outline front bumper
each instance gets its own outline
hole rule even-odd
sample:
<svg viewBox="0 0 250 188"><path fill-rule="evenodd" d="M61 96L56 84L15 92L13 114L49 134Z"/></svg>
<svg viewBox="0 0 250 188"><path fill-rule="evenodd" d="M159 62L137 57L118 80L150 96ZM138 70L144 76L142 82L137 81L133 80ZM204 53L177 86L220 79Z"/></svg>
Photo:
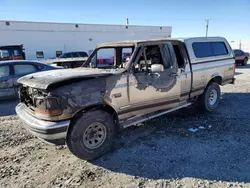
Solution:
<svg viewBox="0 0 250 188"><path fill-rule="evenodd" d="M64 145L65 143L67 132L70 122L70 120L60 121L54 122L41 120L36 118L30 114L25 110L26 107L24 103L19 103L16 107L16 112L18 116L21 120L25 127L27 129L34 135L45 142L57 145Z"/></svg>

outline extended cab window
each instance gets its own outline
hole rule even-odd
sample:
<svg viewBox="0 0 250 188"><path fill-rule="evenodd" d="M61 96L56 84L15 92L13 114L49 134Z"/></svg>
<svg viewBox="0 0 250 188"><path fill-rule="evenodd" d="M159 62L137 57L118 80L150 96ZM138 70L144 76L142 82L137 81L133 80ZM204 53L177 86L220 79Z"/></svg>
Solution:
<svg viewBox="0 0 250 188"><path fill-rule="evenodd" d="M210 57L212 56L227 55L228 53L228 51L224 42L196 42L192 44L195 55L198 58Z"/></svg>
<svg viewBox="0 0 250 188"><path fill-rule="evenodd" d="M228 51L226 47L224 42L212 42L210 43L213 51L213 55L215 56L222 55L227 55L228 53Z"/></svg>

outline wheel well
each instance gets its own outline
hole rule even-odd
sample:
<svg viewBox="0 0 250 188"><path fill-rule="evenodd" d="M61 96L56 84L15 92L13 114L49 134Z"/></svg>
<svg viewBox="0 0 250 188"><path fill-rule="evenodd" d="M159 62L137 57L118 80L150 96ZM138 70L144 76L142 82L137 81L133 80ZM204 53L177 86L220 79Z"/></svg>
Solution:
<svg viewBox="0 0 250 188"><path fill-rule="evenodd" d="M118 115L114 109L114 108L108 105L104 104L97 104L99 105L95 105L89 106L85 108L84 108L78 112L74 115L73 120L71 123L77 119L83 112L88 111L92 111L97 109L101 109L108 112L114 119L116 124L118 124L119 121L118 116Z"/></svg>
<svg viewBox="0 0 250 188"><path fill-rule="evenodd" d="M222 77L221 76L217 76L213 78L209 81L209 83L214 82L220 84L218 85L222 85Z"/></svg>

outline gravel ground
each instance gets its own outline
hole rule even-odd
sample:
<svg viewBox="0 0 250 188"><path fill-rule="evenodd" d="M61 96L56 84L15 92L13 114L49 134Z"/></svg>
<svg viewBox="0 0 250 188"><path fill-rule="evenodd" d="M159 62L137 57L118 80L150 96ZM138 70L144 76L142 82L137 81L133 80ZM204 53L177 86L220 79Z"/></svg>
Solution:
<svg viewBox="0 0 250 188"><path fill-rule="evenodd" d="M66 147L57 147L45 144L31 135L23 128L14 111L15 101L10 101L0 104L0 187L84 187L103 187L107 188L114 187L132 188L155 187L159 188L178 187L250 187L250 135L250 114L250 64L246 67L238 67L236 74L237 81L235 85L228 85L222 88L223 94L220 106L215 113L201 113L193 107L186 108L147 122L140 126L128 128L120 135L115 148L111 153L93 162L82 161L73 156ZM195 132L190 132L188 128L200 128Z"/></svg>

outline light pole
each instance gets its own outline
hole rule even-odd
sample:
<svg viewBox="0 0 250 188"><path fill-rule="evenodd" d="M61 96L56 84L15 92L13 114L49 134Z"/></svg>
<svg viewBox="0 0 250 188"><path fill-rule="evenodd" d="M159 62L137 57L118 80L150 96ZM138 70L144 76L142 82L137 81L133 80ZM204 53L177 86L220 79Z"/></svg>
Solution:
<svg viewBox="0 0 250 188"><path fill-rule="evenodd" d="M241 42L241 38L239 41L239 48L241 51L241 44L242 46ZM231 41L231 43L234 43L236 41Z"/></svg>
<svg viewBox="0 0 250 188"><path fill-rule="evenodd" d="M206 23L206 38L208 34L209 23L211 19L205 19Z"/></svg>

